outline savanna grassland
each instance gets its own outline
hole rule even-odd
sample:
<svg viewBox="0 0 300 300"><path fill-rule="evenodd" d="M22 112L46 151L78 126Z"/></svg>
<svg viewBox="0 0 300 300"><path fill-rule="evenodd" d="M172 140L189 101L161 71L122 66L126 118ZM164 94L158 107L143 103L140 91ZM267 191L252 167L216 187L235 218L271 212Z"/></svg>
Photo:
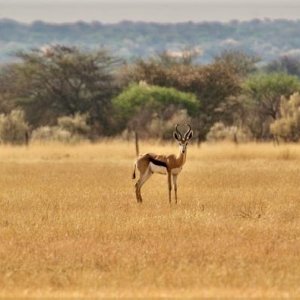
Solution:
<svg viewBox="0 0 300 300"><path fill-rule="evenodd" d="M0 151L0 297L49 297L53 296L84 297L201 297L300 297L300 145L283 145L278 147L262 144L252 144L239 146L216 144L218 145L189 146L187 162L178 179L179 205L168 204L167 177L155 174L142 189L143 205L137 205L131 177L134 157L133 145L125 142L112 141L93 145L85 144L76 146L56 145L33 145L28 148L1 146ZM141 143L142 152L146 151L171 153L177 151L177 145Z"/></svg>

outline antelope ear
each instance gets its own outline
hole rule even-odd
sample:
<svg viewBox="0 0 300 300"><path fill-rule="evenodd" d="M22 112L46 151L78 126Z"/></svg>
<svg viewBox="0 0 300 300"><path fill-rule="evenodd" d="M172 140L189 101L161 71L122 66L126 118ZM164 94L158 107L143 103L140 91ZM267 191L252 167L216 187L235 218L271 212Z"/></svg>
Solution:
<svg viewBox="0 0 300 300"><path fill-rule="evenodd" d="M186 138L188 140L190 140L193 136L193 131L191 130Z"/></svg>
<svg viewBox="0 0 300 300"><path fill-rule="evenodd" d="M178 133L174 132L173 133L173 137L178 141L180 141L180 137L179 137Z"/></svg>

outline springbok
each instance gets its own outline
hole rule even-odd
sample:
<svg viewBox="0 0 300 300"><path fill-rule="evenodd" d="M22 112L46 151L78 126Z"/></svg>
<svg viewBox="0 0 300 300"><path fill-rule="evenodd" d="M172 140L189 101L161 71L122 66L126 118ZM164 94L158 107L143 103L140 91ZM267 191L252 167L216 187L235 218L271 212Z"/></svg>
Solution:
<svg viewBox="0 0 300 300"><path fill-rule="evenodd" d="M181 171L184 164L186 160L186 153L187 145L189 141L193 136L193 132L190 125L187 125L189 129L187 131L183 136L178 129L179 124L177 124L173 133L173 137L178 141L179 145L179 153L176 157L174 154L168 155L159 155L152 153L147 153L142 155L135 161L133 174L132 178L135 179L135 175L136 167L140 173L140 177L135 185L137 202L142 203L141 189L145 182L150 178L153 173L168 175L169 201L171 205L171 193L172 187L171 176L173 177L173 181L175 194L175 202L177 205L177 177Z"/></svg>

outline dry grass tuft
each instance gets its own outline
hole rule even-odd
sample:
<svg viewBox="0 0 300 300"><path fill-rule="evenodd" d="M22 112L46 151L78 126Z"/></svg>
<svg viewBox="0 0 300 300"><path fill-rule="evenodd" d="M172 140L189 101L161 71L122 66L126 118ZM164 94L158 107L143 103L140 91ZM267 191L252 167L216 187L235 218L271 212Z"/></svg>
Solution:
<svg viewBox="0 0 300 300"><path fill-rule="evenodd" d="M236 147L228 144L204 145L199 148L193 146L189 147L187 163L179 179L179 204L170 206L168 202L166 178L158 175L152 177L143 190L144 202L141 206L136 204L131 176L133 160L133 145L117 140L94 145L84 144L76 146L56 145L33 145L28 148L1 146L0 154L0 296L5 297L109 297L264 297L287 297L294 298L300 296L300 200L300 145L275 146L263 144L250 144ZM153 143L141 144L142 151L162 152L171 153L178 150L175 145Z"/></svg>
<svg viewBox="0 0 300 300"><path fill-rule="evenodd" d="M261 200L259 201L253 201L243 204L239 211L238 216L245 218L254 219L258 219L262 217L265 214L266 210L266 205Z"/></svg>

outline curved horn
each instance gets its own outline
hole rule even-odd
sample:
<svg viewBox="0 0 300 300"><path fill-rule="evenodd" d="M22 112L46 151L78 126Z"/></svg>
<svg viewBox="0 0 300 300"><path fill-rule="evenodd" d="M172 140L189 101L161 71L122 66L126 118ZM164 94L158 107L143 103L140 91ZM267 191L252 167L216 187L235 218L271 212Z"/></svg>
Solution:
<svg viewBox="0 0 300 300"><path fill-rule="evenodd" d="M177 133L180 137L180 139L182 139L182 135L178 129L179 124L176 124L176 125L175 129Z"/></svg>
<svg viewBox="0 0 300 300"><path fill-rule="evenodd" d="M189 127L188 131L184 134L184 138L185 140L191 131L191 126L189 124L185 124Z"/></svg>

